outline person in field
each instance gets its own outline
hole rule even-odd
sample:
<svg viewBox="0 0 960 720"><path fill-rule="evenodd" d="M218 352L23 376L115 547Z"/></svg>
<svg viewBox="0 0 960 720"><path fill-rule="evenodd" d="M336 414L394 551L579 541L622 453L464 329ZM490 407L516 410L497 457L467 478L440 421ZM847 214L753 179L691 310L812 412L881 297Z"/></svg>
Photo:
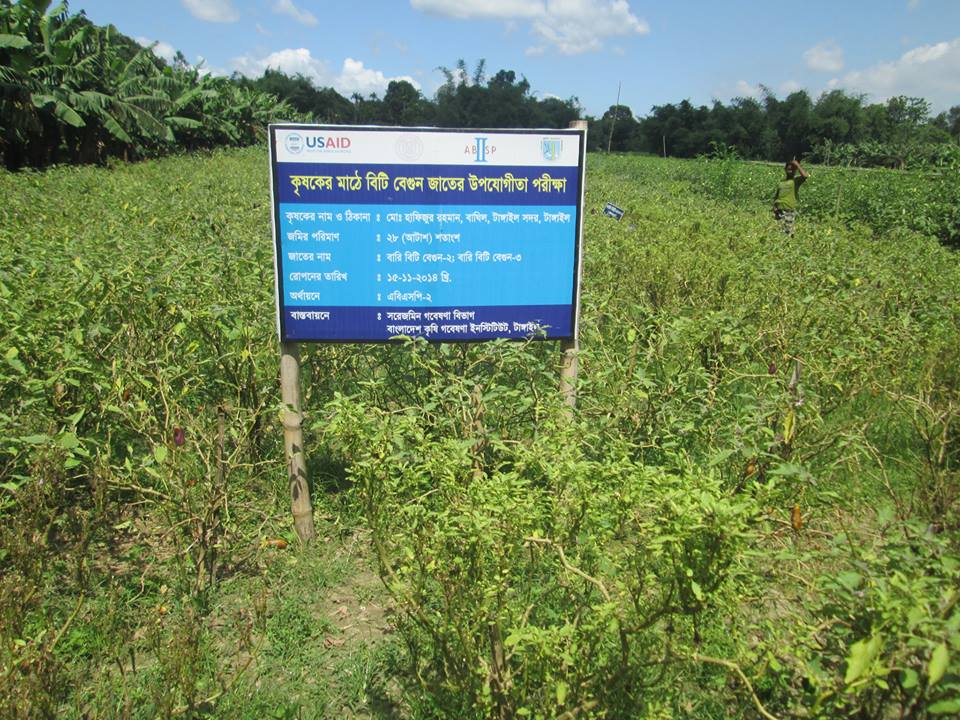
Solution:
<svg viewBox="0 0 960 720"><path fill-rule="evenodd" d="M791 237L794 232L796 214L799 208L799 188L809 176L808 172L804 170L797 160L793 159L785 164L785 179L780 182L773 200L773 212L783 232Z"/></svg>

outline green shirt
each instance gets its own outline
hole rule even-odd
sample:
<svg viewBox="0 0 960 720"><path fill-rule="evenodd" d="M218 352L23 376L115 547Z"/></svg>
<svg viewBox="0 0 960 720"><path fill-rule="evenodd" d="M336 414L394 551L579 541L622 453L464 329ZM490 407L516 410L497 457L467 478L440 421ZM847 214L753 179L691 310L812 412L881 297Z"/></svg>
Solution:
<svg viewBox="0 0 960 720"><path fill-rule="evenodd" d="M799 178L793 178L785 179L779 182L776 194L774 200L774 208L787 211L796 211L799 205L798 198Z"/></svg>

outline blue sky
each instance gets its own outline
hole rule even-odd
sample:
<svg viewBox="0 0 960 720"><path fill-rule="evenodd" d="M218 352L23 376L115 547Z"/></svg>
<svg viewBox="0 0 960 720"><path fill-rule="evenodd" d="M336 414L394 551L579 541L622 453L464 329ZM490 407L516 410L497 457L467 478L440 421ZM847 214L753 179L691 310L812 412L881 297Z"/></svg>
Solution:
<svg viewBox="0 0 960 720"><path fill-rule="evenodd" d="M155 52L170 57L175 49L214 72L259 75L267 66L310 76L318 85L333 86L345 95L383 93L390 78L408 79L430 97L444 80L438 66L454 67L460 57L472 68L483 57L489 75L504 67L526 76L539 96L578 97L586 113L598 115L615 102L618 82L622 82L621 102L642 117L655 105L688 99L697 104L759 94L761 83L782 97L800 87L814 95L835 87L866 94L872 102L900 94L925 97L937 112L960 103L960 0L807 0L803 2L763 2L749 0L335 0L71 0L71 11L83 10L98 24L110 23L143 43L158 41Z"/></svg>

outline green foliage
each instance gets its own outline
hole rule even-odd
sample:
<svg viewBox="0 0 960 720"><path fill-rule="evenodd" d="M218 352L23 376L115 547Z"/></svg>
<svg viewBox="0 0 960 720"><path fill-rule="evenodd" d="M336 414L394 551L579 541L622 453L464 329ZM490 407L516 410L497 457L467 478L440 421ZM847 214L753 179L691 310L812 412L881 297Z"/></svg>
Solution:
<svg viewBox="0 0 960 720"><path fill-rule="evenodd" d="M801 215L829 222L840 221L851 226L866 225L879 236L902 228L937 237L947 244L960 244L960 173L946 169L920 172L901 172L847 168L811 168L813 176L800 190ZM679 166L673 177L689 183L690 192L705 192L710 196L729 201L753 201L769 208L777 182L783 177L782 167L755 163L735 163L729 158L707 155L701 168L691 164Z"/></svg>
<svg viewBox="0 0 960 720"><path fill-rule="evenodd" d="M804 91L798 91L781 100L764 87L763 99L736 98L727 105L715 100L711 107L693 105L689 100L653 107L649 115L638 120L627 107L612 108L591 125L590 145L593 150L603 150L634 151L688 158L709 154L716 143L735 148L741 157L782 162L801 157L820 163L903 169L944 168L956 167L958 134L956 121L960 106L931 119L929 103L919 98L895 97L882 104L865 105L863 97L834 90L823 94L815 101Z"/></svg>
<svg viewBox="0 0 960 720"><path fill-rule="evenodd" d="M592 434L589 426L563 426L556 403L531 436L501 433L502 419L516 414L520 401L508 367L482 387L442 372L423 389L431 398L458 396L473 410L466 426L450 427L434 414L428 401L392 413L373 413L364 405L342 397L329 406L331 437L344 444L380 557L386 584L404 613L400 629L410 647L414 671L439 706L472 717L553 717L565 712L589 714L595 706L618 716L643 708L649 687L664 681L665 666L693 652L703 618L712 612L731 563L742 549L746 526L756 506L725 491L719 476L688 466L668 471L636 462L625 444L604 447L605 438ZM519 364L536 363L519 348L504 352Z"/></svg>
<svg viewBox="0 0 960 720"><path fill-rule="evenodd" d="M107 157L142 158L181 148L192 149L225 145L247 145L262 139L267 123L273 119L295 119L292 108L274 97L223 78L214 78L182 63L170 66L154 55L152 47L141 47L111 26L99 27L88 21L83 13L70 15L66 2L49 12L49 2L0 3L0 98L0 153L7 168L15 169L27 165L37 167L59 162L103 162Z"/></svg>
<svg viewBox="0 0 960 720"><path fill-rule="evenodd" d="M881 717L891 714L918 717L950 716L960 700L960 676L950 658L960 647L960 561L945 540L917 523L891 523L883 526L876 538L841 536L825 550L823 561L832 570L815 581L813 597L786 636L779 637L782 649L767 678L769 694L782 694L781 704L807 706L817 717Z"/></svg>
<svg viewBox="0 0 960 720"><path fill-rule="evenodd" d="M293 550L280 430L268 202L263 147L102 168L78 167L0 175L0 479L0 716L445 717L750 718L763 711L779 717L949 717L958 702L958 375L960 262L930 235L944 235L954 186L947 175L816 168L802 191L797 235L786 240L769 215L769 198L781 169L740 161L719 145L711 157L689 162L607 156L589 157L578 410L568 418L557 394L557 352L551 343L304 347L307 452L323 542L319 549ZM370 584L344 601L350 553L369 547L393 608L381 621L396 628L396 642L351 635L354 622L336 614L380 599ZM599 212L608 200L627 210L620 223Z"/></svg>
<svg viewBox="0 0 960 720"><path fill-rule="evenodd" d="M446 80L436 92L433 116L435 124L441 127L482 127L500 128L521 127L566 128L570 121L580 118L579 102L575 97L565 100L553 98L537 99L527 79L511 70L501 70L488 80L484 60L478 62L472 74L468 72L466 64L461 58L454 69L440 67Z"/></svg>
<svg viewBox="0 0 960 720"><path fill-rule="evenodd" d="M583 114L577 99L538 98L525 77L505 68L488 77L484 59L471 72L462 58L453 68L441 67L445 81L429 99L407 81L391 81L383 96L354 94L348 99L331 87L317 87L309 77L267 69L260 78L214 77L186 63L181 54L170 65L112 27L97 27L81 13L70 15L66 2L50 11L50 2L0 3L0 152L7 168L40 167L62 162L104 162L108 157L139 158L155 156L179 148L191 149L250 144L262 138L265 125L273 120L418 126L507 128L512 127L564 128ZM875 167L957 169L958 107L931 119L929 103L919 98L895 97L882 104L865 105L863 98L834 89L814 100L803 90L780 100L766 88L762 99L736 98L727 105L695 106L689 100L653 107L647 117L637 118L628 106L611 106L600 118L590 118L590 150L640 151L689 158L707 154L716 143L734 148L741 157L781 161L805 155L817 162Z"/></svg>
<svg viewBox="0 0 960 720"><path fill-rule="evenodd" d="M881 167L918 170L934 168L955 172L960 166L960 145L948 142L927 142L885 143L874 141L867 141L855 144L835 144L827 140L812 149L811 159L826 164L860 167Z"/></svg>

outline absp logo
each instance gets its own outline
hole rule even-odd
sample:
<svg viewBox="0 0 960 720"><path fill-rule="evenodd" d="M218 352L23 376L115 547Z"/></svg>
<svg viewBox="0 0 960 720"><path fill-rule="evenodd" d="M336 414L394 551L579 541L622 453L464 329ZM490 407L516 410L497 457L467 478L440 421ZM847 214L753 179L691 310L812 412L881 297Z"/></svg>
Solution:
<svg viewBox="0 0 960 720"><path fill-rule="evenodd" d="M464 151L465 155L474 155L474 162L487 162L496 151L496 147L488 142L489 139L485 137L476 137L473 145L467 145Z"/></svg>
<svg viewBox="0 0 960 720"><path fill-rule="evenodd" d="M290 133L286 135L284 143L287 151L293 154L298 154L302 152L304 148L304 144L303 137L298 133Z"/></svg>

